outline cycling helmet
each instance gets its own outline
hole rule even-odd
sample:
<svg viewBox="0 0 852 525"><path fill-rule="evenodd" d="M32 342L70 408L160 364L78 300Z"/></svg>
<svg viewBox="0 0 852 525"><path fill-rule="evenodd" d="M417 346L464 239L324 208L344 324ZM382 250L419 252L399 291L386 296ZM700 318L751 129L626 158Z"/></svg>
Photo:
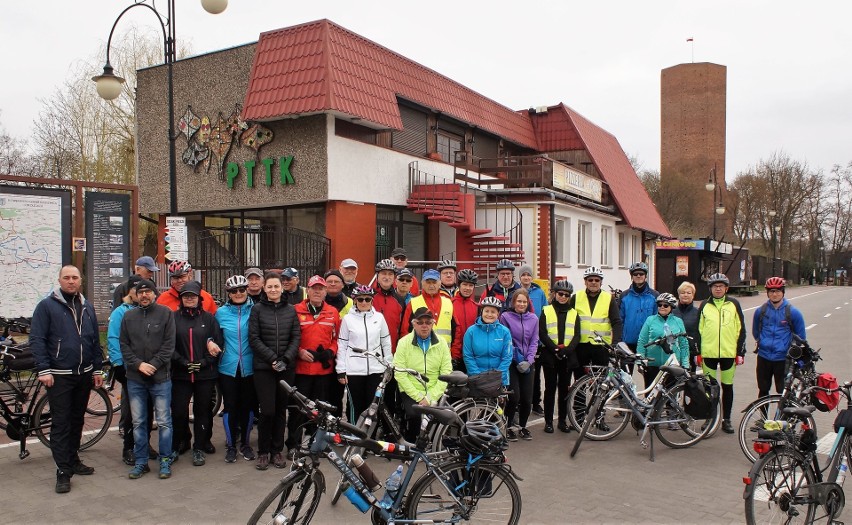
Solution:
<svg viewBox="0 0 852 525"><path fill-rule="evenodd" d="M505 270L510 270L514 272L515 267L513 262L508 259L501 259L496 266L496 271Z"/></svg>
<svg viewBox="0 0 852 525"><path fill-rule="evenodd" d="M468 452L474 454L487 454L499 451L504 443L504 439L499 429L496 424L483 420L472 420L465 423L461 430L460 437L460 445Z"/></svg>
<svg viewBox="0 0 852 525"><path fill-rule="evenodd" d="M678 300L672 294L668 293L661 293L656 297L656 302L659 303L663 302L669 304L673 309L677 304Z"/></svg>
<svg viewBox="0 0 852 525"><path fill-rule="evenodd" d="M439 272L443 270L444 269L450 268L454 270L458 269L457 268L456 264L454 261L446 260L442 260L436 267L436 268Z"/></svg>
<svg viewBox="0 0 852 525"><path fill-rule="evenodd" d="M584 279L595 276L603 279L604 275L603 276L603 272L600 268L593 266L589 266L591 267L586 268L582 275Z"/></svg>
<svg viewBox="0 0 852 525"><path fill-rule="evenodd" d="M396 274L396 265L392 259L383 259L376 264L375 269L376 272L385 271L392 271Z"/></svg>
<svg viewBox="0 0 852 525"><path fill-rule="evenodd" d="M503 305L502 301L496 297L492 296L485 297L480 303L480 307L490 306L498 309L498 310L502 309Z"/></svg>
<svg viewBox="0 0 852 525"><path fill-rule="evenodd" d="M648 273L648 267L646 263L642 262L635 262L629 266L628 270L631 275L635 272L640 271L646 274Z"/></svg>
<svg viewBox="0 0 852 525"><path fill-rule="evenodd" d="M780 277L771 277L767 279L765 285L765 289L769 290L770 289L778 289L785 290L786 283L784 279Z"/></svg>
<svg viewBox="0 0 852 525"><path fill-rule="evenodd" d="M568 292L569 294L573 294L573 285L569 281L565 280L560 280L555 282L551 290L555 292L559 291Z"/></svg>
<svg viewBox="0 0 852 525"><path fill-rule="evenodd" d="M465 282L470 283L476 285L477 283L478 277L477 273L472 270L468 269L460 270L457 275L457 279L459 283Z"/></svg>
<svg viewBox="0 0 852 525"><path fill-rule="evenodd" d="M708 286L711 286L716 283L723 283L727 286L729 286L730 282L728 278L725 274L719 273L714 273L708 277Z"/></svg>
<svg viewBox="0 0 852 525"><path fill-rule="evenodd" d="M182 275L186 274L192 270L192 267L188 261L176 260L169 264L168 270L170 277L182 276Z"/></svg>
<svg viewBox="0 0 852 525"><path fill-rule="evenodd" d="M248 287L248 280L245 276L237 274L230 277L226 280L225 286L228 291L230 291L240 287Z"/></svg>
<svg viewBox="0 0 852 525"><path fill-rule="evenodd" d="M353 298L359 296L372 296L376 293L374 289L367 285L360 285L353 290L351 295Z"/></svg>

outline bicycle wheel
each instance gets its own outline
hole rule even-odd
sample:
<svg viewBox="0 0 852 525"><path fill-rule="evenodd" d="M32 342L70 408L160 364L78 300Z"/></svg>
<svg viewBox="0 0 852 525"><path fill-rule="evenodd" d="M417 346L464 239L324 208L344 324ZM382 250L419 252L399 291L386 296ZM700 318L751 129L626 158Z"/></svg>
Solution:
<svg viewBox="0 0 852 525"><path fill-rule="evenodd" d="M809 487L816 483L816 477L811 467L800 453L785 447L779 447L763 456L753 465L749 475L751 483L747 485L744 493L746 522L748 525L782 523L787 524L812 523L818 503L811 496Z"/></svg>
<svg viewBox="0 0 852 525"><path fill-rule="evenodd" d="M622 432L628 425L631 419L632 415L619 391L601 392L599 383L591 376L584 376L577 388L570 391L568 401L568 415L572 425L579 430L585 427L586 414L590 412L591 404L597 399L602 399L602 403L596 413L595 424L588 426L585 438L596 441L605 441L613 438ZM590 381L583 381L588 377Z"/></svg>
<svg viewBox="0 0 852 525"><path fill-rule="evenodd" d="M455 461L445 466L438 467L417 480L408 495L406 508L409 519L432 520L437 523L456 523L461 521L515 524L519 523L522 504L521 494L516 482L507 469L498 465L478 462L469 467L466 462ZM446 486L442 483L441 478L445 480Z"/></svg>
<svg viewBox="0 0 852 525"><path fill-rule="evenodd" d="M114 413L109 409L110 405L109 396L103 388L91 390L88 404L85 413L81 440L79 450L85 450L91 447L103 438L108 431ZM38 439L50 449L50 438L51 416L48 395L43 395L38 401L33 413L32 425Z"/></svg>
<svg viewBox="0 0 852 525"><path fill-rule="evenodd" d="M792 422L796 420L797 416L785 416L781 413L784 407L799 407L803 406L800 402L793 400L784 400L780 394L764 396L747 409L740 422L738 429L738 439L741 450L748 460L753 463L758 459L758 455L752 448L751 441L756 435L757 431L763 428L763 423L767 420L786 420ZM816 423L811 415L804 421L816 432Z"/></svg>
<svg viewBox="0 0 852 525"><path fill-rule="evenodd" d="M463 422L483 420L493 423L499 427L501 434L506 435L506 423L502 408L497 404L496 400L480 399L467 399L454 405L455 412ZM439 452L445 449L444 439L458 437L461 428L454 426L438 425L435 429L432 438L432 452Z"/></svg>
<svg viewBox="0 0 852 525"><path fill-rule="evenodd" d="M309 524L317 508L321 497L325 489L324 479L320 470L313 470L309 473L303 470L297 470L288 474L260 503L248 521L249 525L258 524L285 523L289 525L304 524Z"/></svg>
<svg viewBox="0 0 852 525"><path fill-rule="evenodd" d="M671 389L668 396L662 395L656 404L654 411L656 415L654 430L660 441L672 448L686 448L692 446L705 437L718 422L720 415L717 409L711 419L697 419L687 414L684 408L689 402L689 394L682 382Z"/></svg>
<svg viewBox="0 0 852 525"><path fill-rule="evenodd" d="M113 414L119 413L121 409L121 405L123 400L123 390L120 383L117 380L111 388L104 385L104 389L110 400ZM100 416L105 415L106 407L102 408L87 408L87 412L91 414Z"/></svg>

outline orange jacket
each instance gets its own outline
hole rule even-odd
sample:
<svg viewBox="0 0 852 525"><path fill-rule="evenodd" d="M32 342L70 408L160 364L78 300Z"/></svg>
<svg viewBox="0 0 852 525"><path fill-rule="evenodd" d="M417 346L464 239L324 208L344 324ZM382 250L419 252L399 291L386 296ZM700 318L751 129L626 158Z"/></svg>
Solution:
<svg viewBox="0 0 852 525"><path fill-rule="evenodd" d="M178 293L174 288L170 287L167 291L162 293L157 299L157 303L167 307L173 311L177 311L180 306L180 299ZM202 309L214 316L218 308L212 296L206 290L201 290Z"/></svg>

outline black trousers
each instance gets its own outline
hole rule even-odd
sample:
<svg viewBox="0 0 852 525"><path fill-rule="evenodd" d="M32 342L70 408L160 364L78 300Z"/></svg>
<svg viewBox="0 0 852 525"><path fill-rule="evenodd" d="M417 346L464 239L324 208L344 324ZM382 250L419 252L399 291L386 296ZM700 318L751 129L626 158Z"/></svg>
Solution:
<svg viewBox="0 0 852 525"><path fill-rule="evenodd" d="M193 431L195 438L192 449L203 450L209 446L212 433L212 408L211 401L217 380L214 378L210 379L192 381L179 379L172 379L172 405L173 443L188 443L190 437L185 434L189 424L189 401L194 398L193 409Z"/></svg>
<svg viewBox="0 0 852 525"><path fill-rule="evenodd" d="M579 343L576 348L576 351L580 368L590 365L607 366L609 360L607 351L603 346L587 343Z"/></svg>
<svg viewBox="0 0 852 525"><path fill-rule="evenodd" d="M758 388L758 397L762 397L768 395L774 378L776 393L781 393L783 389L785 372L786 372L786 360L778 361L771 361L758 355L756 366L756 376Z"/></svg>
<svg viewBox="0 0 852 525"><path fill-rule="evenodd" d="M337 384L336 374L317 375L295 374L295 386L299 392L311 400L319 400L334 404L330 399L331 392L334 387L332 381ZM288 435L285 444L291 450L297 448L302 441L303 432L310 432L311 435L315 429L315 425L301 426L305 423L306 419L299 409L294 407L290 409L288 424Z"/></svg>
<svg viewBox="0 0 852 525"><path fill-rule="evenodd" d="M254 383L253 376L243 377L238 369L236 377L232 377L220 373L218 381L223 400L224 410L223 420L227 447L237 447L237 444L244 446L250 444L250 438L258 403Z"/></svg>
<svg viewBox="0 0 852 525"><path fill-rule="evenodd" d="M422 419L421 415L413 413L412 407L418 403L405 393L399 392L399 401L405 416L403 428L403 436L405 440L411 443L415 443L420 432Z"/></svg>
<svg viewBox="0 0 852 525"><path fill-rule="evenodd" d="M293 385L295 375L294 371L288 370L277 372L270 370L254 370L254 383L260 407L260 418L258 428L258 453L265 454L282 452L285 444L285 436L287 425L288 399L289 395L278 385L278 381L284 380Z"/></svg>
<svg viewBox="0 0 852 525"><path fill-rule="evenodd" d="M376 390L382 378L382 374L372 374L360 376L347 375L347 380L349 388L349 394L352 407L350 411L354 416L353 423L356 423L362 412L367 409L372 402ZM385 401L393 398L393 396L389 397L386 394Z"/></svg>
<svg viewBox="0 0 852 525"><path fill-rule="evenodd" d="M571 382L572 375L575 369L568 368L566 359L557 359L552 367L548 365L543 366L545 387L544 392L544 419L547 424L553 424L554 406L556 404L558 419L559 422L565 422L567 415L567 397Z"/></svg>
<svg viewBox="0 0 852 525"><path fill-rule="evenodd" d="M50 406L51 420L50 438L52 455L58 470L70 476L74 465L80 463L78 452L80 445L85 412L93 385L93 376L92 371L81 375L53 375L54 385L46 390Z"/></svg>
<svg viewBox="0 0 852 525"><path fill-rule="evenodd" d="M536 358L533 368L534 379L533 386L533 393L532 402L533 406L537 406L542 404L542 390L541 386L542 378L542 364L540 358Z"/></svg>
<svg viewBox="0 0 852 525"><path fill-rule="evenodd" d="M532 370L526 374L522 374L517 371L515 363L510 364L510 388L512 392L509 396L508 403L505 412L507 422L511 422L517 412L518 416L518 423L521 428L525 428L532 408L533 385L534 381Z"/></svg>

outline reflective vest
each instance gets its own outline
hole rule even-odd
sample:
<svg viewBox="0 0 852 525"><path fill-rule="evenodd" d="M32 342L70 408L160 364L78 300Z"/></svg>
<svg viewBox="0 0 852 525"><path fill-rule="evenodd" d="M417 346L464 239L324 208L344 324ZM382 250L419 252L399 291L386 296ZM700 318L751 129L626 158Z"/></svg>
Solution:
<svg viewBox="0 0 852 525"><path fill-rule="evenodd" d="M354 303L352 298L347 297L347 301L345 306L340 310L339 315L342 320L351 309Z"/></svg>
<svg viewBox="0 0 852 525"><path fill-rule="evenodd" d="M551 305L547 305L542 309L545 316L546 327L548 336L556 345L560 344L558 340L558 320L555 308ZM576 308L568 311L566 315L565 322L564 339L570 342L574 335L575 329L575 325L578 314Z"/></svg>
<svg viewBox="0 0 852 525"><path fill-rule="evenodd" d="M441 306L437 321L433 329L436 335L443 338L447 343L448 347L451 343L452 337L451 321L452 323L453 308L451 300L445 296L441 294ZM420 307L427 307L426 302L422 295L419 295L411 299L411 309L412 313L417 311Z"/></svg>
<svg viewBox="0 0 852 525"><path fill-rule="evenodd" d="M595 345L594 336L594 332L598 332L606 343L612 344L612 328L608 315L612 297L610 293L601 292L598 297L595 307L594 312L591 312L590 304L585 290L576 293L575 308L580 319L581 327L580 343L585 343L589 342Z"/></svg>

